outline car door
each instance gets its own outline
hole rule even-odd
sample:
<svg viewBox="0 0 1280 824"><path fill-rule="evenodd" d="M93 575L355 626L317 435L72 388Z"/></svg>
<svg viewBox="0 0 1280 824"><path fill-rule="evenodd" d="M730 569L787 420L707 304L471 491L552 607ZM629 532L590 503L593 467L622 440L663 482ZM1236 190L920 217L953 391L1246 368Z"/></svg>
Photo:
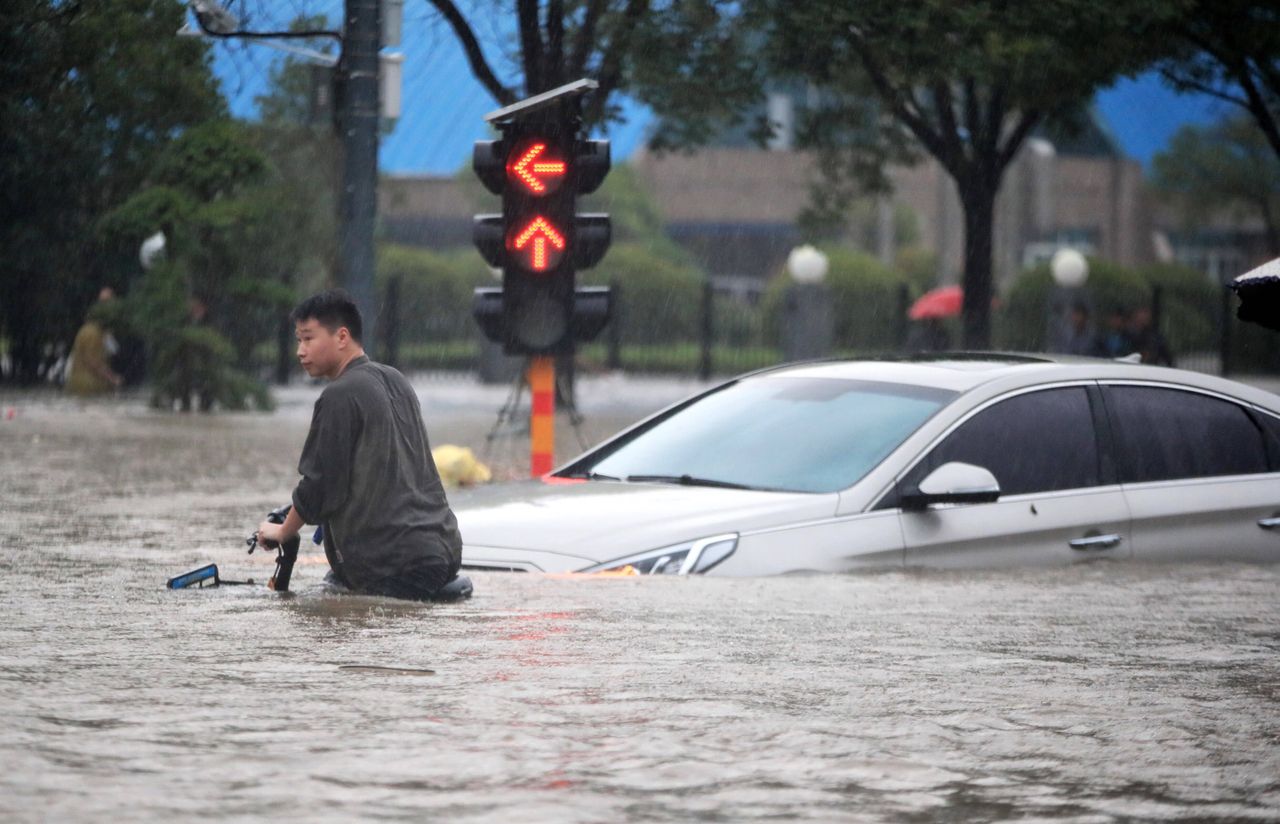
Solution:
<svg viewBox="0 0 1280 824"><path fill-rule="evenodd" d="M1154 560L1199 560L1280 561L1280 460L1274 439L1280 430L1272 417L1219 396L1167 386L1110 383L1102 389L1115 434L1116 462L1133 521L1133 557Z"/></svg>
<svg viewBox="0 0 1280 824"><path fill-rule="evenodd" d="M1025 392L985 405L957 426L912 469L898 485L899 492L917 485L930 471L954 460L983 467L993 473L1002 490L995 503L934 506L922 511L900 510L908 566L974 567L1066 564L1088 559L1129 556L1129 513L1113 470L1100 450L1097 426L1105 420L1096 385L1072 385Z"/></svg>

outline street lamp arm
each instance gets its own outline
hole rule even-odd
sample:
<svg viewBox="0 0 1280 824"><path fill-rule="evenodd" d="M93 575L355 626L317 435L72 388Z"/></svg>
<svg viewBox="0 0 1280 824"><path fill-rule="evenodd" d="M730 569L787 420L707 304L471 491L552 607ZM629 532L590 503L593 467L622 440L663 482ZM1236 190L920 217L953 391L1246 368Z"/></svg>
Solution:
<svg viewBox="0 0 1280 824"><path fill-rule="evenodd" d="M209 27L199 13L195 15L198 26L206 36L221 38L238 38L267 40L272 39L303 39L323 37L334 38L340 45L343 41L342 32L330 30L310 30L288 31L256 32L243 30L221 31Z"/></svg>

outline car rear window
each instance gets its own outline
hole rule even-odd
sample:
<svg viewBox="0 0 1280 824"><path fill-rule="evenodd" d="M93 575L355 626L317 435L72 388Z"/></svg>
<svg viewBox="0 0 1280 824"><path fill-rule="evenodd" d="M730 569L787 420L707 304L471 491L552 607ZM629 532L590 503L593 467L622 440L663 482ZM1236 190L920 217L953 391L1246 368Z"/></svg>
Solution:
<svg viewBox="0 0 1280 824"><path fill-rule="evenodd" d="M674 413L606 454L597 462L577 465L574 469L623 479L633 476L686 476L762 489L809 492L832 492L846 488L859 480L957 393L945 390L901 384L828 378L761 377L746 379L707 396Z"/></svg>
<svg viewBox="0 0 1280 824"><path fill-rule="evenodd" d="M1262 433L1242 407L1228 401L1192 392L1166 388L1117 385L1106 387L1108 408L1114 420L1121 482L1135 483L1178 479L1262 473L1268 471L1267 451Z"/></svg>

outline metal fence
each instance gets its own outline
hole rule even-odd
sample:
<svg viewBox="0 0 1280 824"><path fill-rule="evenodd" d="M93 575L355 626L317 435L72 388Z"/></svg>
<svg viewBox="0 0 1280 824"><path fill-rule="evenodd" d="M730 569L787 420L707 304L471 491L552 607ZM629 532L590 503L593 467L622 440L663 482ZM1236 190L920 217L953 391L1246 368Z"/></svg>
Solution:
<svg viewBox="0 0 1280 824"><path fill-rule="evenodd" d="M775 308L771 316L762 293L707 282L696 299L696 312L682 306L684 321L667 328L661 320L628 318L627 293L620 288L615 295L614 318L597 341L581 346L576 360L580 371L620 370L635 373L655 373L709 378L719 375L731 375L789 361L785 332L778 327L788 321ZM428 375L474 372L498 381L510 379L517 359L503 359L493 346L485 341L470 316L421 328L416 336L401 333L405 326L394 311L400 304L394 293L387 295L379 325L383 332L382 358L405 369ZM1200 346L1182 351L1172 350L1174 366L1210 374L1280 374L1280 336L1235 318L1235 296L1224 285L1218 305L1204 308L1212 318L1212 336L1199 335ZM839 357L908 351L907 295L904 289L890 312L898 317L879 344L864 351L842 350L837 346L827 353ZM1155 289L1151 306L1153 321L1169 341L1179 340L1176 313L1167 312L1160 289Z"/></svg>

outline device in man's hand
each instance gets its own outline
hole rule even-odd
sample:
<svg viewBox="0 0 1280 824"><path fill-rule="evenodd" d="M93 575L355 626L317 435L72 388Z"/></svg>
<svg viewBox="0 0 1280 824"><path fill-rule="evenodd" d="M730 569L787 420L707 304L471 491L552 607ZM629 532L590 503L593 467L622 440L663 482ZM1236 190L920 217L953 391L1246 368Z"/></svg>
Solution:
<svg viewBox="0 0 1280 824"><path fill-rule="evenodd" d="M300 537L296 535L280 544L274 541L266 541L263 545L277 550L276 569L267 584L269 589L282 592L287 592L298 553L300 544ZM291 509L291 505L286 505L268 513L267 522L275 524L283 524ZM256 531L248 540L250 555L258 544Z"/></svg>
<svg viewBox="0 0 1280 824"><path fill-rule="evenodd" d="M275 572L267 582L268 588L282 592L288 591L292 571L296 561L300 542L299 536L294 536L282 546L273 541L267 543L267 547L277 551L276 566ZM234 581L221 578L216 564L210 564L195 570L167 579L166 586L171 589L215 587L226 585L242 585L255 583L252 579L245 581ZM286 505L268 513L267 519L270 523L283 524L292 506ZM258 534L256 530L246 541L251 555L258 545Z"/></svg>

